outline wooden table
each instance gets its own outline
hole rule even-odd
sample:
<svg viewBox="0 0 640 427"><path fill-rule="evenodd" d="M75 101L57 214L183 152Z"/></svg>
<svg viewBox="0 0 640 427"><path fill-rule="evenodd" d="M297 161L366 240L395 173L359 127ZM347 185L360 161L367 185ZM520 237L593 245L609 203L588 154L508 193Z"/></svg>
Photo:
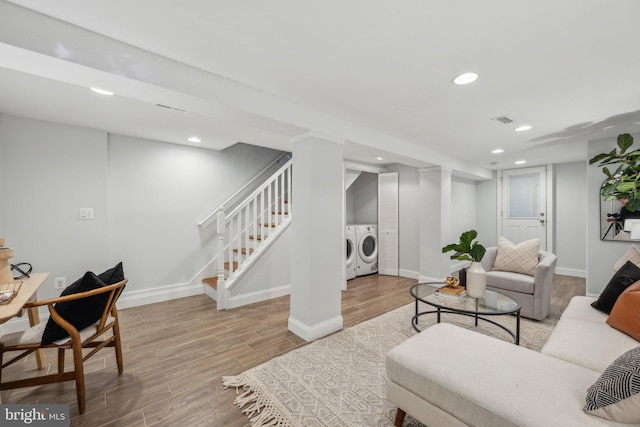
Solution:
<svg viewBox="0 0 640 427"><path fill-rule="evenodd" d="M48 273L32 273L29 278L21 279L22 283L21 287L18 293L8 304L0 305L0 324L4 323L15 316L21 316L23 312L23 308L26 303L36 300L38 289L50 274ZM26 310L29 317L29 322L32 327L40 323L38 308L33 307ZM42 370L45 366L45 362L43 349L35 351L38 368Z"/></svg>

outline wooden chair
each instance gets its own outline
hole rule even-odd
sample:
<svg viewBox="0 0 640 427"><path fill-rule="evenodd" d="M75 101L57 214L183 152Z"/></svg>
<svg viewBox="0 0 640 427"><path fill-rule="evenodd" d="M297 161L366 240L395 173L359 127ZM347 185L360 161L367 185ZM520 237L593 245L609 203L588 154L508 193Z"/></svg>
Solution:
<svg viewBox="0 0 640 427"><path fill-rule="evenodd" d="M123 372L123 362L118 315L116 303L127 281L126 279L120 282L93 290L45 300L28 303L24 308L47 306L50 313L50 318L69 334L68 338L45 345L40 345L46 322L37 325L24 332L11 334L3 336L0 345L0 390L10 389L75 380L79 410L80 414L85 412L85 384L83 363L97 352L104 347L115 347L116 357L119 374ZM5 382L1 382L3 369L41 348L58 348L58 366L57 373ZM108 292L106 305L97 322L79 331L62 317L55 309L55 304L83 299ZM73 351L74 371L65 372L65 352L68 348ZM21 351L21 353L7 362L3 363L4 353ZM82 355L85 348L93 348L86 355Z"/></svg>

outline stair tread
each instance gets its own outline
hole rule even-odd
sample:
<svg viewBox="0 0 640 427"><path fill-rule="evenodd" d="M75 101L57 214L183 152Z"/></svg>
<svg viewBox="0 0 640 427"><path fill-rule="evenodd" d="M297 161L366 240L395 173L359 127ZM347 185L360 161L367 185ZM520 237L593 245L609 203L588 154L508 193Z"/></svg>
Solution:
<svg viewBox="0 0 640 427"><path fill-rule="evenodd" d="M204 278L203 281L205 283L212 287L212 288L217 289L217 287L218 277L211 277L209 278Z"/></svg>
<svg viewBox="0 0 640 427"><path fill-rule="evenodd" d="M259 235L250 235L249 238L251 240L261 240L266 239L267 236Z"/></svg>
<svg viewBox="0 0 640 427"><path fill-rule="evenodd" d="M233 261L233 271L236 271L238 268L238 262ZM230 269L230 264L229 262L225 262L224 264L224 268L228 270Z"/></svg>
<svg viewBox="0 0 640 427"><path fill-rule="evenodd" d="M288 215L289 212L278 211L276 212L277 211L272 211L272 215L280 214L283 215Z"/></svg>
<svg viewBox="0 0 640 427"><path fill-rule="evenodd" d="M255 249L251 249L243 248L239 251L243 254L246 255L247 253L252 254L254 250ZM234 248L233 251L237 253L239 250L238 248Z"/></svg>

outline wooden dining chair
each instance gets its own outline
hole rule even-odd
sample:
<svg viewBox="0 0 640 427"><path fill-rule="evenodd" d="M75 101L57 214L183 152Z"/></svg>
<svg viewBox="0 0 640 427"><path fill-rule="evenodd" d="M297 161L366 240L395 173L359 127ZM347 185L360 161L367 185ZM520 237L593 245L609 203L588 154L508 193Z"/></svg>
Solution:
<svg viewBox="0 0 640 427"><path fill-rule="evenodd" d="M115 284L102 286L96 289L29 303L24 308L46 306L50 314L49 323L42 323L22 332L3 336L0 345L0 390L10 389L75 380L77 397L80 414L85 412L85 393L84 362L104 347L114 347L119 374L123 372L123 362L118 315L116 304L128 279L126 279ZM2 382L2 369L16 362L37 350L44 348L53 348L58 349L57 373L4 382ZM98 320L79 330L69 321L69 315L66 320L59 312L63 307L78 312L86 311L87 307L95 307L96 300L100 303L95 316ZM47 339L43 340L44 330L52 326L62 328L61 333L68 336L47 343ZM65 372L65 352L68 348L72 350L74 366L73 371ZM5 352L22 352L5 363L3 360ZM92 349L87 354L83 354L83 349Z"/></svg>

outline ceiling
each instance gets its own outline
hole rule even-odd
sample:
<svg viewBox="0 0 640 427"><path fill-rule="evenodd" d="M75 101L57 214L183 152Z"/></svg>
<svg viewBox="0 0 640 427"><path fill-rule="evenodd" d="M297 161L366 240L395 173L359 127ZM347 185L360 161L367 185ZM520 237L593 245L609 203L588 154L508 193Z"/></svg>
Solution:
<svg viewBox="0 0 640 427"><path fill-rule="evenodd" d="M184 144L189 136L198 135L204 148L221 149L238 141L291 151L291 138L310 130L345 140L345 159L371 164L400 163L418 167L440 165L471 177L486 178L493 169L513 168L515 160L526 160L525 166L586 160L586 141L640 131L640 24L640 2L636 0L597 1L593 0L494 0L314 1L308 0L236 1L106 0L89 2L82 0L0 0L0 112L102 129L109 132ZM477 82L458 87L451 82L456 75L470 70L479 74ZM112 97L101 97L89 91L87 86L101 86L117 93ZM508 125L494 119L505 114L514 121ZM529 132L514 132L516 126L531 125ZM490 153L495 148L505 149L500 155Z"/></svg>

